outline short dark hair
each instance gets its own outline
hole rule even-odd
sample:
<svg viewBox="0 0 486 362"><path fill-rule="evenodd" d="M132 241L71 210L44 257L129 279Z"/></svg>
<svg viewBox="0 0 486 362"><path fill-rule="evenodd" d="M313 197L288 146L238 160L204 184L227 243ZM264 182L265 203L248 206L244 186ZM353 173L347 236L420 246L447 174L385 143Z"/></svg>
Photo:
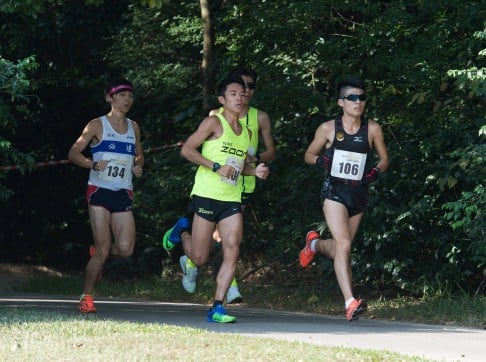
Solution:
<svg viewBox="0 0 486 362"><path fill-rule="evenodd" d="M245 90L245 84L241 78L234 78L228 77L221 81L218 86L218 96L224 96L226 90L229 84L235 83L240 84Z"/></svg>
<svg viewBox="0 0 486 362"><path fill-rule="evenodd" d="M105 94L111 96L118 93L125 91L129 91L134 92L134 88L133 84L129 81L125 79L121 78L118 78L108 83L105 88Z"/></svg>
<svg viewBox="0 0 486 362"><path fill-rule="evenodd" d="M338 98L343 96L346 89L349 88L356 88L361 89L365 92L365 84L363 80L359 78L346 78L339 81L336 88L337 90L337 96Z"/></svg>
<svg viewBox="0 0 486 362"><path fill-rule="evenodd" d="M250 76L256 83L257 79L257 73L253 69L243 66L237 66L237 67L233 69L230 73L228 77L231 78L237 78L243 76Z"/></svg>

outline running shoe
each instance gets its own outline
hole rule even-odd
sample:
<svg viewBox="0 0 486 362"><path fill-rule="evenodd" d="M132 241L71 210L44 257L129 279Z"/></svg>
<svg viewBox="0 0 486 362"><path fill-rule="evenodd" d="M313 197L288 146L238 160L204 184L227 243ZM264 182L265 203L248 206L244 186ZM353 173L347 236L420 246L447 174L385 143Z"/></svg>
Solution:
<svg viewBox="0 0 486 362"><path fill-rule="evenodd" d="M234 304L241 303L243 302L243 298L239 291L238 287L236 286L230 286L230 287L227 292L226 297L228 305L229 304Z"/></svg>
<svg viewBox="0 0 486 362"><path fill-rule="evenodd" d="M367 304L365 300L354 300L349 306L346 310L346 317L348 321L351 321L359 319L358 315L367 310Z"/></svg>
<svg viewBox="0 0 486 362"><path fill-rule="evenodd" d="M299 261L301 266L305 268L306 267L312 262L316 254L316 252L311 250L311 244L313 240L319 239L319 234L315 231L309 231L306 236L306 244L304 248L300 251L299 256Z"/></svg>
<svg viewBox="0 0 486 362"><path fill-rule="evenodd" d="M172 250L175 246L177 244L181 242L180 232L184 229L189 229L189 219L183 217L178 220L175 225L164 234L162 242L162 245L165 250L168 251Z"/></svg>
<svg viewBox="0 0 486 362"><path fill-rule="evenodd" d="M85 313L96 313L96 307L94 306L93 297L92 295L83 295L80 300L79 304L79 308L80 312Z"/></svg>
<svg viewBox="0 0 486 362"><path fill-rule="evenodd" d="M90 257L93 257L95 254L96 250L95 245L91 245L89 249L89 253ZM100 281L102 278L102 272L101 270L96 279L96 281Z"/></svg>
<svg viewBox="0 0 486 362"><path fill-rule="evenodd" d="M220 304L215 307L211 308L208 313L208 322L227 323L233 323L236 321L236 317L228 315L226 312L225 308Z"/></svg>
<svg viewBox="0 0 486 362"><path fill-rule="evenodd" d="M183 272L182 284L184 289L189 293L194 293L196 288L197 272L197 267L190 260L187 255L180 256L180 265Z"/></svg>

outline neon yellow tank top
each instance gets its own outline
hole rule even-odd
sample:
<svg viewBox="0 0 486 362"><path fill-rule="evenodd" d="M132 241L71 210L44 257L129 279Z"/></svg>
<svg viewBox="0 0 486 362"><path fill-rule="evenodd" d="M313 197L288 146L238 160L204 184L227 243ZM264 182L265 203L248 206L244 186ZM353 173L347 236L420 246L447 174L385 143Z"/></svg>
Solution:
<svg viewBox="0 0 486 362"><path fill-rule="evenodd" d="M245 117L239 119L240 124L244 127L250 129L251 133L251 137L250 144L248 150L248 155L256 155L258 151L259 137L258 113L258 109L253 107L249 107L247 114ZM256 187L256 176L241 176L240 181L240 185L242 193L253 193ZM222 107L219 109L219 113L222 113L223 109ZM256 167L256 163L253 163L252 166Z"/></svg>
<svg viewBox="0 0 486 362"><path fill-rule="evenodd" d="M247 152L250 142L250 137L246 127L242 127L242 131L240 135L236 135L228 122L221 113L216 114L222 125L223 131L222 135L218 139L208 140L203 143L201 153L205 158L223 165L230 165L236 169L235 177L229 178L221 177L217 172L213 172L210 168L199 166L196 173L195 180L191 195L196 195L221 201L241 202L241 188L239 179L244 166Z"/></svg>
<svg viewBox="0 0 486 362"><path fill-rule="evenodd" d="M252 135L248 152L249 155L256 155L258 151L259 137L258 112L258 108L250 107L248 111L247 115L239 120L241 125L250 129ZM256 187L256 176L241 176L241 191L245 193L253 193ZM256 167L256 164L252 164L252 166Z"/></svg>

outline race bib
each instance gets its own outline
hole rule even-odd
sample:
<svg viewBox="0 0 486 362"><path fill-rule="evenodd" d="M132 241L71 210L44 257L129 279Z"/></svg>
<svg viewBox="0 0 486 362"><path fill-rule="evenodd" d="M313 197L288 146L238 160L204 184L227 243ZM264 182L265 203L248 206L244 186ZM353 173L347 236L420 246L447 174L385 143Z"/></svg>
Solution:
<svg viewBox="0 0 486 362"><path fill-rule="evenodd" d="M128 184L130 183L130 176L132 171L133 161L133 156L128 155L124 155L112 153L104 153L102 159L109 161L107 168L103 171L99 171L99 178L105 181L112 182L120 182Z"/></svg>
<svg viewBox="0 0 486 362"><path fill-rule="evenodd" d="M222 181L231 185L236 186L237 186L237 184L238 178L243 168L244 164L244 160L236 157L229 156L226 160L225 166L226 165L233 167L235 170L234 174L229 178L223 177L221 177L221 181Z"/></svg>
<svg viewBox="0 0 486 362"><path fill-rule="evenodd" d="M335 149L331 169L331 176L343 179L358 181L362 179L366 164L367 154L365 154Z"/></svg>

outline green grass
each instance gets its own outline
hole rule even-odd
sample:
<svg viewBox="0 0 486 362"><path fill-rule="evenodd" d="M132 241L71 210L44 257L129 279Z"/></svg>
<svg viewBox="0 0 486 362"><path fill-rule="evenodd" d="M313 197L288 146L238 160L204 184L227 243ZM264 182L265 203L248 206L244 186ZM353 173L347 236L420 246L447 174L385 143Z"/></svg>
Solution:
<svg viewBox="0 0 486 362"><path fill-rule="evenodd" d="M70 317L51 312L30 310L21 308L3 309L0 315L0 361L120 361L213 361L217 360L226 361L374 361L425 361L421 358L411 357L384 351L364 351L356 349L332 347L324 347L298 342L287 342L264 338L243 337L236 334L228 334L209 332L187 327L177 327L160 324L150 324L108 321L102 321L82 315L75 317Z"/></svg>

